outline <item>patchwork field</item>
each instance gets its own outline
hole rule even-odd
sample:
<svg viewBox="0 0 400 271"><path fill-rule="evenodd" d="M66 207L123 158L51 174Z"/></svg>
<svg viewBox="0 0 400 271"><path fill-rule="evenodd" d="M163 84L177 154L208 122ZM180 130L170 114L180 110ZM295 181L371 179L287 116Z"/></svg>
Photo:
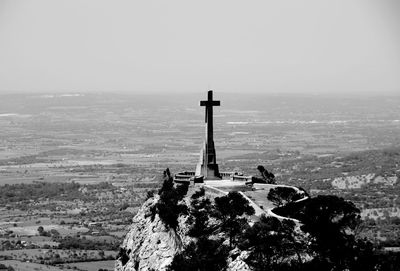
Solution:
<svg viewBox="0 0 400 271"><path fill-rule="evenodd" d="M83 270L88 271L97 271L101 269L104 270L110 271L114 270L115 261L96 261L92 262L86 262L74 263L63 265L64 270L67 269Z"/></svg>
<svg viewBox="0 0 400 271"><path fill-rule="evenodd" d="M76 253L75 259L94 256L115 257L132 218L149 193L156 191L161 185L159 177L168 166L173 174L185 170L193 171L198 161L204 135L204 109L198 106L198 101L204 98L203 93L178 96L132 96L123 94L41 95L4 95L0 97L0 125L2 129L0 136L0 255L11 257L7 262L18 265L20 270L60 270L57 255L67 258ZM275 174L278 183L304 187L311 195L334 194L353 201L362 212L365 222L366 234L384 246L399 246L400 162L400 97L338 97L282 95L237 95L217 93L215 98L222 100L222 106L215 110L215 143L220 171L237 171L252 175L257 174L257 166L262 165ZM268 189L253 191L243 184L227 187L218 187L226 192L244 190L246 195L265 208L271 207L266 200ZM52 267L40 264L40 253L33 256L35 263L25 261L25 257L31 261L32 251L49 250L65 252L50 254ZM90 264L86 263L73 263L84 271ZM212 196L220 196L220 192L207 190ZM103 255L108 249L113 251Z"/></svg>

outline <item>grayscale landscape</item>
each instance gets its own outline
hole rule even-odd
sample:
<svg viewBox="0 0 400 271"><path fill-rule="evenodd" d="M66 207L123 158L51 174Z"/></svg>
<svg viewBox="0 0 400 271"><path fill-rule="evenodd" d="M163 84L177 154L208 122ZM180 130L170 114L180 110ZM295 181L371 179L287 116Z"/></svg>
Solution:
<svg viewBox="0 0 400 271"><path fill-rule="evenodd" d="M400 271L400 0L273 1L204 0L200 1L62 0L0 0L0 271L360 271Z"/></svg>
<svg viewBox="0 0 400 271"><path fill-rule="evenodd" d="M73 267L79 270L113 270L116 255L133 217L150 192L161 187L160 175L168 166L172 173L194 170L204 138L204 110L198 103L205 93L148 95L76 93L54 94L0 95L0 186L0 222L1 246L0 257L5 263L24 270L68 270ZM353 201L360 210L364 222L363 235L386 247L400 247L400 180L400 96L360 96L256 94L215 93L215 97L221 100L221 107L214 110L215 142L220 171L238 171L254 175L258 165L263 165L276 176L277 183L303 187L311 195L332 194ZM248 193L259 205L268 204L266 198Z"/></svg>

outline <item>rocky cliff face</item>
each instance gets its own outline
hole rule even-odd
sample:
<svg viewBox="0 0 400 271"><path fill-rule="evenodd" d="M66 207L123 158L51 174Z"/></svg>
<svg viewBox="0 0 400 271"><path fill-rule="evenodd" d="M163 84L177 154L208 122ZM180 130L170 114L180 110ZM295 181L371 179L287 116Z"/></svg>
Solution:
<svg viewBox="0 0 400 271"><path fill-rule="evenodd" d="M121 249L115 265L115 271L137 271L166 270L167 266L171 263L175 255L182 251L185 244L188 244L192 239L186 235L187 226L184 217L180 217L178 231L166 227L157 214L152 218L151 208L157 203L159 197L158 195L153 198L148 199L142 206L135 217L133 218L133 222L121 246ZM228 271L250 270L243 260L246 258L246 253L237 250L232 252L231 256L228 260Z"/></svg>
<svg viewBox="0 0 400 271"><path fill-rule="evenodd" d="M181 237L173 230L166 227L157 214L155 216L152 220L151 207L155 205L159 198L156 196L145 202L135 217L128 233L121 247L121 251L119 257L116 261L115 271L129 271L138 270L142 271L155 270L166 270L166 267L172 262L174 255L180 252L183 246Z"/></svg>

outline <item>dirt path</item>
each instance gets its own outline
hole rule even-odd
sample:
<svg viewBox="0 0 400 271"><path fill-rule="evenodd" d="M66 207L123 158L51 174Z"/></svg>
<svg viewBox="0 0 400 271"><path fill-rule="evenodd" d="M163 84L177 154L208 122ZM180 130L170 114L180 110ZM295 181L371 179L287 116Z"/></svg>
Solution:
<svg viewBox="0 0 400 271"><path fill-rule="evenodd" d="M204 186L217 192L227 196L228 192L223 190L225 188L243 186L243 183L228 180L216 181L205 181ZM241 191L238 192L249 202L249 204L253 207L255 211L255 216L261 216L263 213L267 216L272 216L277 218L281 220L284 219L288 219L293 221L297 224L301 223L296 219L280 216L272 212L275 207L268 208L263 210L256 202L251 199ZM294 189L300 192L300 190L296 187L286 185L264 184L254 184L254 188L262 190L268 190L268 192L271 188L282 187L289 187ZM309 197L305 197L297 201L299 202L307 199Z"/></svg>

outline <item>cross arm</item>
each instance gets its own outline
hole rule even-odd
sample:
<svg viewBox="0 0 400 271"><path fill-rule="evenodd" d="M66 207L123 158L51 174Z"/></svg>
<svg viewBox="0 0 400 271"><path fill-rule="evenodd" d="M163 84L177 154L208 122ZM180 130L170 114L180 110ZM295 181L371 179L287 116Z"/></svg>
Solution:
<svg viewBox="0 0 400 271"><path fill-rule="evenodd" d="M205 107L210 106L220 106L220 101L200 101L200 106L207 106Z"/></svg>

